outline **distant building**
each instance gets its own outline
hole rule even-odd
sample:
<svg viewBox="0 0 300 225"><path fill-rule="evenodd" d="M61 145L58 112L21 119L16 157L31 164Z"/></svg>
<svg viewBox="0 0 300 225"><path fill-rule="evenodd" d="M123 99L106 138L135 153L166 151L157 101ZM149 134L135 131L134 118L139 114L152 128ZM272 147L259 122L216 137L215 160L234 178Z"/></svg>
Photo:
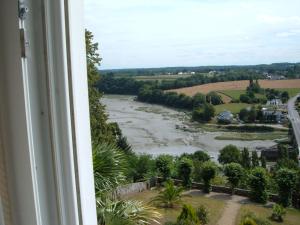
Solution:
<svg viewBox="0 0 300 225"><path fill-rule="evenodd" d="M227 124L232 123L234 115L233 117L233 114L229 111L224 111L220 113L217 117L217 119L219 123L225 123Z"/></svg>
<svg viewBox="0 0 300 225"><path fill-rule="evenodd" d="M282 111L266 109L267 108L263 108L262 112L263 114L263 118L265 122L281 123L286 121L287 120L287 116Z"/></svg>
<svg viewBox="0 0 300 225"><path fill-rule="evenodd" d="M191 75L195 75L195 72L191 71L193 72L190 72Z"/></svg>
<svg viewBox="0 0 300 225"><path fill-rule="evenodd" d="M283 104L281 100L282 99L276 98L274 99L268 100L266 104L266 105L271 106L279 106Z"/></svg>

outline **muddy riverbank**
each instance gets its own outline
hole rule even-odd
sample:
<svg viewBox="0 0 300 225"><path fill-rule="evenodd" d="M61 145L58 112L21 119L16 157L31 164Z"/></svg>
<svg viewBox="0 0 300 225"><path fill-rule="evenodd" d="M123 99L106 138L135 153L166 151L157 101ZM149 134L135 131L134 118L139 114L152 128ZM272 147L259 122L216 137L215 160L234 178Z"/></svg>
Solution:
<svg viewBox="0 0 300 225"><path fill-rule="evenodd" d="M237 145L239 147L248 147L251 151L257 147L268 147L273 145L276 143L270 140L262 141L216 140L216 136L222 136L225 132L207 132L200 128L198 128L189 122L189 117L183 112L168 108L163 106L155 105L134 101L134 96L107 95L101 100L106 106L107 111L109 114L109 120L118 123L123 133L127 138L129 142L132 146L134 151L140 153L146 153L155 155L162 154L166 154L179 155L185 152L191 153L197 150L203 150L216 159L219 151L221 149L226 145L231 144Z"/></svg>

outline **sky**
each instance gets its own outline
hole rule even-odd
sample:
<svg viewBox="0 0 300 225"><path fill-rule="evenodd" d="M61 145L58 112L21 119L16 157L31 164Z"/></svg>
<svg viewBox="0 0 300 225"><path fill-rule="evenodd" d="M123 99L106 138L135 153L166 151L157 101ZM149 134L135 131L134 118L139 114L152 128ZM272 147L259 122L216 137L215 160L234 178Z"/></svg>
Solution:
<svg viewBox="0 0 300 225"><path fill-rule="evenodd" d="M99 51L102 58L101 69L140 68L186 66L225 65L242 65L265 64L280 62L300 62L300 0L85 0L85 24L87 29L93 32L95 39L94 41L99 43Z"/></svg>

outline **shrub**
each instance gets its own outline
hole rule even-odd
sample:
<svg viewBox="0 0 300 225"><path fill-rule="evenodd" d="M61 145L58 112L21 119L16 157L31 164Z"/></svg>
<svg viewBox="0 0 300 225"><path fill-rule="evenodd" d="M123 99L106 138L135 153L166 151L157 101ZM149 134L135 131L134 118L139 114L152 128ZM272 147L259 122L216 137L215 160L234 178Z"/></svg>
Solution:
<svg viewBox="0 0 300 225"><path fill-rule="evenodd" d="M206 96L206 98L207 102L213 105L218 105L223 104L222 97L215 92L209 92Z"/></svg>
<svg viewBox="0 0 300 225"><path fill-rule="evenodd" d="M241 155L240 151L236 146L232 145L226 145L220 152L220 154L218 160L221 164L226 164L234 162L236 163L240 163L241 159Z"/></svg>
<svg viewBox="0 0 300 225"><path fill-rule="evenodd" d="M195 152L194 152L192 156L194 157L191 159L196 160L203 162L211 160L210 159L210 157L206 152L199 150Z"/></svg>
<svg viewBox="0 0 300 225"><path fill-rule="evenodd" d="M193 163L190 159L186 158L184 158L180 160L178 168L178 174L179 178L183 181L183 185L187 187L188 186L190 186L191 182L191 177L193 169Z"/></svg>
<svg viewBox="0 0 300 225"><path fill-rule="evenodd" d="M217 165L214 163L210 161L206 161L208 162L204 162L202 166L201 174L204 184L203 192L208 193L211 191L211 180L216 176L217 172Z"/></svg>
<svg viewBox="0 0 300 225"><path fill-rule="evenodd" d="M156 162L156 167L158 171L163 178L165 180L166 180L170 177L171 177L173 162L173 157L169 155L161 155L157 157Z"/></svg>
<svg viewBox="0 0 300 225"><path fill-rule="evenodd" d="M160 206L162 206L166 208L172 208L177 204L181 203L181 200L183 189L182 187L177 187L175 186L173 181L172 180L168 180L164 185L164 189L161 191L160 191L158 195L152 199L152 201Z"/></svg>
<svg viewBox="0 0 300 225"><path fill-rule="evenodd" d="M251 158L252 163L252 167L258 167L259 165L259 159L258 155L256 151L252 151Z"/></svg>
<svg viewBox="0 0 300 225"><path fill-rule="evenodd" d="M199 220L196 214L196 212L194 208L192 206L184 204L181 212L177 219L177 224L180 225L197 225L199 224Z"/></svg>
<svg viewBox="0 0 300 225"><path fill-rule="evenodd" d="M281 204L286 207L291 205L292 193L296 186L297 179L297 175L295 171L285 168L281 168L283 169L279 169L276 173L275 179L278 186L279 199L280 203Z"/></svg>
<svg viewBox="0 0 300 225"><path fill-rule="evenodd" d="M273 207L272 212L271 219L278 222L283 222L283 218L286 213L286 210L280 205L279 204L275 204Z"/></svg>
<svg viewBox="0 0 300 225"><path fill-rule="evenodd" d="M265 219L258 217L252 212L248 212L244 215L243 216L241 220L240 225L254 225L252 224L257 225L271 225L271 223Z"/></svg>
<svg viewBox="0 0 300 225"><path fill-rule="evenodd" d="M198 218L201 223L201 225L203 225L208 224L209 220L209 213L207 209L205 208L206 207L202 205L198 207L196 211L196 214Z"/></svg>
<svg viewBox="0 0 300 225"><path fill-rule="evenodd" d="M268 198L267 189L266 191L268 184L268 177L265 169L260 167L255 167L251 172L249 178L249 184L251 192L251 199L259 203L266 203L266 202Z"/></svg>
<svg viewBox="0 0 300 225"><path fill-rule="evenodd" d="M201 105L201 106L194 109L192 113L192 119L195 121L202 122L206 122L211 120L215 115L215 111L214 107L210 104L206 104L208 103Z"/></svg>
<svg viewBox="0 0 300 225"><path fill-rule="evenodd" d="M250 169L251 165L251 160L249 152L250 151L246 148L244 148L241 154L241 165L246 169Z"/></svg>
<svg viewBox="0 0 300 225"><path fill-rule="evenodd" d="M226 164L224 170L225 176L227 176L231 187L232 193L233 195L234 191L234 187L235 189L239 184L241 180L243 175L244 175L244 171L241 165L237 163L229 163L231 164Z"/></svg>

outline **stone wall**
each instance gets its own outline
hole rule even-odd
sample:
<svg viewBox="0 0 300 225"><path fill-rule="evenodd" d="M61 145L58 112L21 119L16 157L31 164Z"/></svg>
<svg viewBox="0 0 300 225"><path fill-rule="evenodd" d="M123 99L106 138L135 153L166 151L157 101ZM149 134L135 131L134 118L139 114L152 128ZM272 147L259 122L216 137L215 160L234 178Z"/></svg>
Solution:
<svg viewBox="0 0 300 225"><path fill-rule="evenodd" d="M143 182L141 182L133 183L121 186L118 187L115 194L119 197L140 192L147 190L150 188L150 183L147 181Z"/></svg>

